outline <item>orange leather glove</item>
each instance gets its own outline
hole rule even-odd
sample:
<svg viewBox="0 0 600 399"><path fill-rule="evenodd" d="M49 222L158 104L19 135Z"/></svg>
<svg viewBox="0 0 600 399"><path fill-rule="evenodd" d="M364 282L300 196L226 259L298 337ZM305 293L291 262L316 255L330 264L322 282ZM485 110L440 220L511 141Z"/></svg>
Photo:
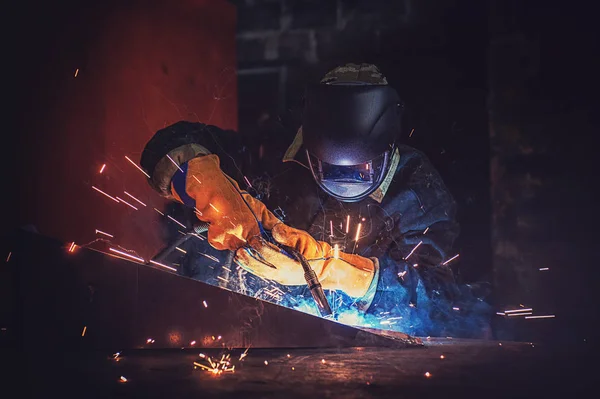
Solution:
<svg viewBox="0 0 600 399"><path fill-rule="evenodd" d="M333 249L329 244L316 240L306 232L288 226L282 223L278 223L271 229L273 237L278 243L294 248L300 252L309 262L324 289L333 290L341 290L351 297L361 297L365 295L374 277L377 258L370 259L357 255L347 254L342 252L336 257ZM236 251L235 261L242 267L252 273L261 277L272 280L284 285L299 285L306 284L303 269L300 263L284 254L280 248L259 237L255 237L249 241L251 248L242 248Z"/></svg>
<svg viewBox="0 0 600 399"><path fill-rule="evenodd" d="M263 203L242 191L234 180L221 171L218 155L211 154L191 159L188 163L186 183L186 193L196 201L196 216L202 221L209 223L208 236L209 243L217 250L235 250L243 246L253 237L260 237L260 231L257 221L261 221L265 229L271 230L280 220L268 210ZM181 199L172 186L173 196L182 203Z"/></svg>

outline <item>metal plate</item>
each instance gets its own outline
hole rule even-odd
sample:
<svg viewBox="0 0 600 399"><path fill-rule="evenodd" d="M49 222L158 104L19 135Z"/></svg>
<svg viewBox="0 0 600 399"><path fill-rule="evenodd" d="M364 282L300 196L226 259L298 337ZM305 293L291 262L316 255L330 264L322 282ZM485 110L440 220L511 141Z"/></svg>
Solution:
<svg viewBox="0 0 600 399"><path fill-rule="evenodd" d="M377 330L359 329L228 291L160 269L108 255L94 250L78 248L73 252L68 251L68 245L36 234L20 231L10 241L12 256L6 267L17 288L15 296L16 312L9 323L23 345L41 341L95 348L175 348L179 347L282 348L306 347L321 348L362 346L401 347L421 346L420 340L401 334L376 334Z"/></svg>

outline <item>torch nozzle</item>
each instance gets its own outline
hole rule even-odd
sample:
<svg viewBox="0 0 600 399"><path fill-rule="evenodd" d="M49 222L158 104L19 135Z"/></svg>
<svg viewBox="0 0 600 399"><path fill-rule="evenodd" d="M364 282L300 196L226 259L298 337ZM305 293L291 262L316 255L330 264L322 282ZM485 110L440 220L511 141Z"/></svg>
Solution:
<svg viewBox="0 0 600 399"><path fill-rule="evenodd" d="M324 317L331 316L333 312L330 307L321 284L320 283L316 274L305 257L294 248L286 246L281 246L284 250L297 259L302 266L304 271L304 277L307 283L307 285L315 302L320 313Z"/></svg>

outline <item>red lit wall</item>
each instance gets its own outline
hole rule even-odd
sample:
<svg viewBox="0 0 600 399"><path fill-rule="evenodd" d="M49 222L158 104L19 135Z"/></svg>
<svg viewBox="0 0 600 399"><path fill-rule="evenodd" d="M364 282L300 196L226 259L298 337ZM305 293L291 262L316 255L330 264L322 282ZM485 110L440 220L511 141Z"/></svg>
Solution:
<svg viewBox="0 0 600 399"><path fill-rule="evenodd" d="M126 160L126 156L138 164L142 147L156 130L182 119L205 122L232 129L237 129L237 90L235 70L235 8L224 0L218 1L155 1L119 4L96 13L86 13L87 20L81 20L56 37L39 64L29 68L43 70L32 96L32 109L23 113L21 137L29 158L20 178L18 224L32 224L42 234L82 244L96 239L98 229L114 236L114 243L148 257L163 245L158 226L160 214L153 209L163 210L164 202L148 186L142 173ZM130 203L137 211L123 203L114 201L94 190L92 186ZM125 191L139 199L145 206L128 196ZM69 51L63 51L60 40Z"/></svg>

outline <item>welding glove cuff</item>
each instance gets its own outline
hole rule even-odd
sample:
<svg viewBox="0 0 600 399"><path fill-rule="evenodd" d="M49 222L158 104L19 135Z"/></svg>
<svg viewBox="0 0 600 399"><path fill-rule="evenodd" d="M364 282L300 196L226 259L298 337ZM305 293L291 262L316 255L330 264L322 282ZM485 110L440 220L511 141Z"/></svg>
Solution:
<svg viewBox="0 0 600 399"><path fill-rule="evenodd" d="M188 161L185 170L176 173L185 173L185 193L178 193L174 186L172 186L173 196L181 202L185 203L182 199L183 195L190 198L194 201L196 215L200 220L209 223L208 240L213 247L219 250L235 250L247 244L250 238L261 236L259 221L270 229L279 221L262 203L241 190L237 182L221 170L218 155L210 154L194 158Z"/></svg>

